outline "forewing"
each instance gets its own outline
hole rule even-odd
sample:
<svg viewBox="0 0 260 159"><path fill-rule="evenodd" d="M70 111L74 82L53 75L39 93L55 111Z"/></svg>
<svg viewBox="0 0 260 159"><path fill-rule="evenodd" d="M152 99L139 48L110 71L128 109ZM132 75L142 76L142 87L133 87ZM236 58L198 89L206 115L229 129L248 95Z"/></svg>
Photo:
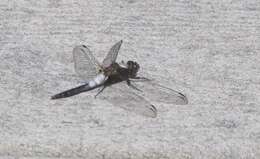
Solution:
<svg viewBox="0 0 260 159"><path fill-rule="evenodd" d="M78 75L85 81L87 82L93 79L98 73L98 72L101 68L99 64L89 49L84 45L78 45L80 46L76 46L73 50L73 55L75 70Z"/></svg>
<svg viewBox="0 0 260 159"><path fill-rule="evenodd" d="M134 86L135 86L143 92L138 91L137 93L139 93L146 97L150 100L155 102L159 102L163 103L172 104L183 105L188 104L188 100L186 96L179 92L172 89L159 84L157 82L153 81L144 81L140 82L132 82Z"/></svg>
<svg viewBox="0 0 260 159"><path fill-rule="evenodd" d="M117 83L107 87L104 90L100 95L100 98L104 99L109 102L113 105L119 107L120 107L126 110L137 113L137 114L142 115L147 117L151 117L155 118L157 115L157 111L156 109L151 103L141 96L135 93L123 82L119 83Z"/></svg>
<svg viewBox="0 0 260 159"><path fill-rule="evenodd" d="M123 42L122 40L118 42L114 45L112 47L106 56L102 63L102 65L104 68L108 67L115 62L119 51L122 43Z"/></svg>

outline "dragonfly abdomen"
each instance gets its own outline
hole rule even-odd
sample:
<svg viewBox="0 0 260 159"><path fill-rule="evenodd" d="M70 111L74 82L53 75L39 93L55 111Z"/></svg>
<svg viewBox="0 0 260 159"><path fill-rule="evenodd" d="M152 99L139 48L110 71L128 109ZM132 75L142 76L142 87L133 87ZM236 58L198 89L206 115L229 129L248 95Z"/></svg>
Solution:
<svg viewBox="0 0 260 159"><path fill-rule="evenodd" d="M80 93L88 90L92 88L92 86L91 88L88 84L84 84L84 85L79 86L75 88L70 89L66 91L62 92L51 97L51 99L55 99L64 98L76 95Z"/></svg>

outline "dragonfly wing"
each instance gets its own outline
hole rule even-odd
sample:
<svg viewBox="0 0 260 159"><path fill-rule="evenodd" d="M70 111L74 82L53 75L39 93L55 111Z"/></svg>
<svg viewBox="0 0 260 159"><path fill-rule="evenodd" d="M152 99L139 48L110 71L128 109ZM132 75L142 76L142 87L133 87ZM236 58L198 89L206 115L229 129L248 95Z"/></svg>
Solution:
<svg viewBox="0 0 260 159"><path fill-rule="evenodd" d="M132 82L138 89L142 90L141 94L146 97L152 101L164 103L171 104L183 105L188 104L188 100L186 96L179 92L172 89L159 84L154 81L144 81L142 82Z"/></svg>
<svg viewBox="0 0 260 159"><path fill-rule="evenodd" d="M104 99L109 102L115 106L120 107L126 110L137 113L137 114L142 115L147 117L151 117L155 118L157 115L157 111L155 107L148 101L143 97L135 93L123 82L119 83L117 83L107 87L105 89L101 94L100 96L103 100Z"/></svg>
<svg viewBox="0 0 260 159"><path fill-rule="evenodd" d="M108 53L103 61L102 65L104 68L108 67L115 62L120 48L123 41L122 40L118 42L114 45L112 47Z"/></svg>
<svg viewBox="0 0 260 159"><path fill-rule="evenodd" d="M76 73L85 81L87 82L93 79L98 73L101 68L100 65L91 52L85 45L78 45L80 46L76 46L73 50L73 53L74 65Z"/></svg>

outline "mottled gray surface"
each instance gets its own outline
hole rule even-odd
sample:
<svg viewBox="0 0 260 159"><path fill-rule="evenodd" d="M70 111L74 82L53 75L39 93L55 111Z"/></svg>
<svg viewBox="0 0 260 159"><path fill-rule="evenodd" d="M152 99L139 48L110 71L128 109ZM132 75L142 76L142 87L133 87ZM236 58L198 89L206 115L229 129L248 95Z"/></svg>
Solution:
<svg viewBox="0 0 260 159"><path fill-rule="evenodd" d="M190 1L120 0L97 1L75 0L0 0L0 7L0 123L0 158L8 159L33 158L41 159L46 158L175 158L183 159L192 158L222 159L260 158L260 47L260 0L247 1L217 0ZM89 46L99 60L103 58L111 46L120 39L124 40L118 59L123 60L133 59L139 62L146 76L152 77L170 87L186 94L189 100L189 105L182 106L160 103L155 104L158 110L158 117L154 119L146 118L113 106L105 101L93 98L95 92L84 93L68 99L53 101L49 100L51 95L80 84L80 80L73 71L72 50L75 45L84 44Z"/></svg>

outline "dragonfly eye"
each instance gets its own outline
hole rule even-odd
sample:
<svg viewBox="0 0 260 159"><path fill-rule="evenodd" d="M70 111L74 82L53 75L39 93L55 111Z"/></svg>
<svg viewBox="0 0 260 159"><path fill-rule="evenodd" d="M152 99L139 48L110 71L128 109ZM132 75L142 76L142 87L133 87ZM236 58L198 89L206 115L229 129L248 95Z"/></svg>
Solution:
<svg viewBox="0 0 260 159"><path fill-rule="evenodd" d="M131 61L127 61L127 67L129 68L133 68L135 66L135 62Z"/></svg>
<svg viewBox="0 0 260 159"><path fill-rule="evenodd" d="M133 61L127 61L127 66L130 66L132 62Z"/></svg>
<svg viewBox="0 0 260 159"><path fill-rule="evenodd" d="M135 63L135 67L137 71L138 71L140 67L138 63L136 61Z"/></svg>
<svg viewBox="0 0 260 159"><path fill-rule="evenodd" d="M128 61L127 63L127 67L129 71L129 76L131 77L135 77L139 69L139 64L133 61Z"/></svg>

